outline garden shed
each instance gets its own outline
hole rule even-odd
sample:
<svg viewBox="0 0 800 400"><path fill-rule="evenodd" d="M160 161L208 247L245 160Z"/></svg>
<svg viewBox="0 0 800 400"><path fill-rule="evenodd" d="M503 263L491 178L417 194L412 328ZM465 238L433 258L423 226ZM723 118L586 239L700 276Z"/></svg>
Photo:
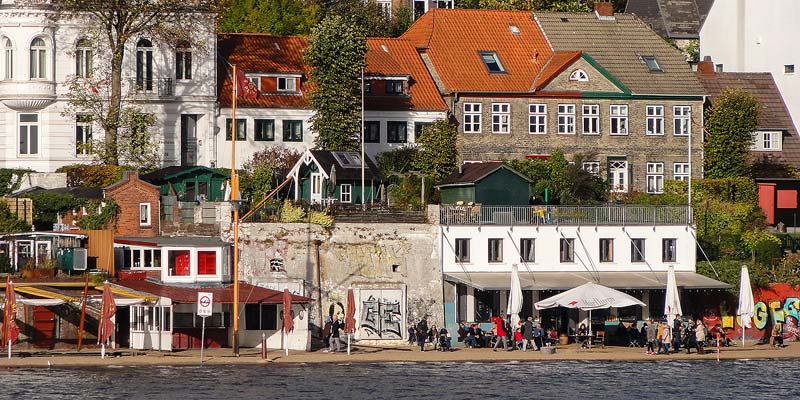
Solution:
<svg viewBox="0 0 800 400"><path fill-rule="evenodd" d="M170 166L142 175L141 179L159 187L161 196L177 195L179 201L224 201L224 184L230 175L215 169L202 166Z"/></svg>
<svg viewBox="0 0 800 400"><path fill-rule="evenodd" d="M463 164L460 168L441 182L437 187L441 191L441 204L455 204L459 202L493 205L528 205L530 198L530 185L532 181L525 176L501 162L476 162Z"/></svg>
<svg viewBox="0 0 800 400"><path fill-rule="evenodd" d="M352 204L362 204L362 164L360 152L306 150L299 160L293 167L287 176L293 179L295 201L302 200L314 204L329 204L333 203ZM375 189L379 187L381 183L377 167L369 157L365 155L364 174L364 196L367 203L375 201Z"/></svg>

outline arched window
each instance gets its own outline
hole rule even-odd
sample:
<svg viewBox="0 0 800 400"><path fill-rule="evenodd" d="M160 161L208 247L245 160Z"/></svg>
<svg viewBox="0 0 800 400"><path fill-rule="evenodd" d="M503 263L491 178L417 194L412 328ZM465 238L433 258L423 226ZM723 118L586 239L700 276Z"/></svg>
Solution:
<svg viewBox="0 0 800 400"><path fill-rule="evenodd" d="M31 42L30 53L30 79L47 79L47 46L45 42L42 38L36 38Z"/></svg>
<svg viewBox="0 0 800 400"><path fill-rule="evenodd" d="M190 44L186 42L180 42L176 49L175 63L176 71L175 79L182 80L188 80L192 79L192 53Z"/></svg>
<svg viewBox="0 0 800 400"><path fill-rule="evenodd" d="M153 91L153 47L151 41L147 39L141 39L137 42L136 63L136 85L138 90L149 91Z"/></svg>
<svg viewBox="0 0 800 400"><path fill-rule="evenodd" d="M12 43L10 39L6 37L1 37L0 43L2 43L4 56L4 72L3 79L9 80L13 78L13 47Z"/></svg>
<svg viewBox="0 0 800 400"><path fill-rule="evenodd" d="M91 43L86 39L80 39L76 45L76 77L87 78L91 76L93 67L93 53Z"/></svg>
<svg viewBox="0 0 800 400"><path fill-rule="evenodd" d="M588 76L584 70L580 69L576 69L570 74L569 79L571 81L585 82L589 81Z"/></svg>

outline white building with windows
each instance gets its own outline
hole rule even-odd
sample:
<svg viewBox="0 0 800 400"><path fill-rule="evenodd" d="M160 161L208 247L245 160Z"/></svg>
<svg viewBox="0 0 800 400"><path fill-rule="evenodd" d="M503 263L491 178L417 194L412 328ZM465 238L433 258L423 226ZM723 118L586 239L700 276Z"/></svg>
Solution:
<svg viewBox="0 0 800 400"><path fill-rule="evenodd" d="M32 5L4 1L0 6L0 43L2 62L0 70L0 168L27 168L42 172L51 172L65 165L90 162L93 158L86 143L99 137L99 127L78 111L74 113L68 110L69 84L73 79L93 82L107 65L108 54L103 51L101 44L93 42L85 20L78 18L54 22L46 4ZM207 163L212 156L214 134L216 55L215 29L212 15L198 14L193 32L197 43L204 44L196 49L181 43L168 43L146 36L131 38L125 52L123 78L123 96L125 100L139 105L157 119L150 132L159 144L163 165L191 165Z"/></svg>

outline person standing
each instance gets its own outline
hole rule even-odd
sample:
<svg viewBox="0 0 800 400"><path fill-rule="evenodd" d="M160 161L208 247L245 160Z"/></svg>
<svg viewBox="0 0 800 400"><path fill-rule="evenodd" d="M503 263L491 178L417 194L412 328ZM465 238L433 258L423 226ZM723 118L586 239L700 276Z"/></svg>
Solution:
<svg viewBox="0 0 800 400"><path fill-rule="evenodd" d="M705 327L703 321L698 318L696 329L696 346L698 354L705 354L704 348L706 337Z"/></svg>
<svg viewBox="0 0 800 400"><path fill-rule="evenodd" d="M496 341L493 347L493 351L497 351L498 346L502 345L503 350L507 350L506 343L506 338L507 334L505 328L505 324L504 319L498 316L496 316L491 319L494 324L495 336Z"/></svg>
<svg viewBox="0 0 800 400"><path fill-rule="evenodd" d="M657 338L658 328L652 319L648 319L647 324L647 343L646 354L655 354L656 352L655 345L656 347L656 342Z"/></svg>
<svg viewBox="0 0 800 400"><path fill-rule="evenodd" d="M333 318L331 325L331 332L330 345L329 352L341 352L340 330L342 329L342 325L338 318L338 314L334 314L332 318Z"/></svg>
<svg viewBox="0 0 800 400"><path fill-rule="evenodd" d="M330 345L330 341L332 322L331 316L327 315L326 314L324 324L322 332L323 340L323 348L328 349Z"/></svg>
<svg viewBox="0 0 800 400"><path fill-rule="evenodd" d="M662 347L665 355L669 355L670 351L670 346L672 342L672 336L671 327L669 326L669 322L665 320L663 323L662 340Z"/></svg>
<svg viewBox="0 0 800 400"><path fill-rule="evenodd" d="M537 323L533 333L534 343L534 349L537 350L537 351L541 349L544 344L545 332L542 328L542 327L541 323Z"/></svg>
<svg viewBox="0 0 800 400"><path fill-rule="evenodd" d="M673 320L672 331L671 333L673 338L673 351L677 352L680 350L681 336L681 329L683 325L680 315L676 315L675 319Z"/></svg>
<svg viewBox="0 0 800 400"><path fill-rule="evenodd" d="M428 329L427 321L424 316L417 324L416 329L417 343L419 346L421 351L424 352L425 350L425 341L427 337Z"/></svg>
<svg viewBox="0 0 800 400"><path fill-rule="evenodd" d="M693 320L690 316L687 322L685 335L686 339L684 344L687 350L687 354L691 354L691 349L697 347L696 328Z"/></svg>
<svg viewBox="0 0 800 400"><path fill-rule="evenodd" d="M537 345L533 341L533 333L534 329L533 324L533 317L528 317L523 326L523 335L524 343L522 347L522 351L527 351L528 344L532 344L532 348L535 350L537 349Z"/></svg>

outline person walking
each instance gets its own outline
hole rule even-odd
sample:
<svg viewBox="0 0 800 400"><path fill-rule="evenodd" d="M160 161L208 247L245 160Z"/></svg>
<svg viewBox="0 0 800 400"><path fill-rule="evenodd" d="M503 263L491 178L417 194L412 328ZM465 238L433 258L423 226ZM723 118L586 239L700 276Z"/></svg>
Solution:
<svg viewBox="0 0 800 400"><path fill-rule="evenodd" d="M427 336L428 331L428 327L427 322L425 316L417 323L416 328L417 343L419 346L421 351L424 352L425 350L425 343Z"/></svg>
<svg viewBox="0 0 800 400"><path fill-rule="evenodd" d="M507 350L506 343L506 338L507 334L505 328L505 323L504 319L498 316L496 316L491 319L494 324L495 336L496 341L493 347L493 351L497 351L498 346L502 345L503 350Z"/></svg>
<svg viewBox="0 0 800 400"><path fill-rule="evenodd" d="M342 329L342 325L338 318L338 314L334 314L332 318L330 343L329 352L341 352L340 330Z"/></svg>
<svg viewBox="0 0 800 400"><path fill-rule="evenodd" d="M523 335L524 343L522 347L522 351L527 351L528 344L532 344L532 348L537 351L537 347L533 340L533 330L534 332L533 317L528 317L523 326Z"/></svg>
<svg viewBox="0 0 800 400"><path fill-rule="evenodd" d="M706 337L706 331L705 326L702 320L698 320L696 328L696 347L698 354L705 354L704 348Z"/></svg>
<svg viewBox="0 0 800 400"><path fill-rule="evenodd" d="M670 346L672 342L672 329L669 325L669 322L665 320L663 323L662 338L662 347L665 355L669 355L670 351Z"/></svg>
<svg viewBox="0 0 800 400"><path fill-rule="evenodd" d="M684 344L688 355L691 353L691 349L697 347L696 328L693 320L690 316L687 322L685 336L685 342Z"/></svg>
<svg viewBox="0 0 800 400"><path fill-rule="evenodd" d="M652 319L648 319L647 324L647 343L646 354L656 354L656 347L655 349L657 338L658 328Z"/></svg>
<svg viewBox="0 0 800 400"><path fill-rule="evenodd" d="M683 326L682 321L680 315L676 315L675 319L673 320L672 331L671 333L673 338L673 351L676 352L680 350L681 336L681 330Z"/></svg>
<svg viewBox="0 0 800 400"><path fill-rule="evenodd" d="M537 323L533 333L534 343L534 350L540 350L544 344L545 332L542 328L542 327L541 323Z"/></svg>

